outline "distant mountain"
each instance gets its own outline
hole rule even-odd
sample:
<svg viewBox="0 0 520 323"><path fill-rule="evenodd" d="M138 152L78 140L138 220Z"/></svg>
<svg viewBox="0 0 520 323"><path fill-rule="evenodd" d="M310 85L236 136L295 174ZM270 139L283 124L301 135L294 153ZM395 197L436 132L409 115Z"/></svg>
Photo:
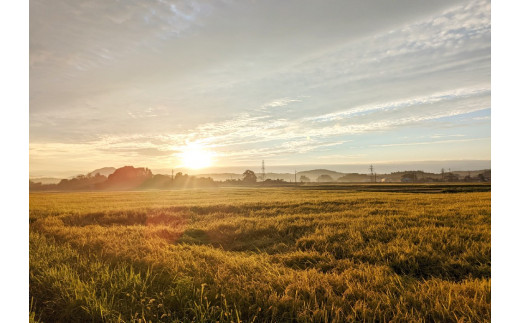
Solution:
<svg viewBox="0 0 520 323"><path fill-rule="evenodd" d="M112 167L105 167L94 170L86 175L94 176L99 173L100 175L107 176L107 177L112 174L116 171L116 168Z"/></svg>

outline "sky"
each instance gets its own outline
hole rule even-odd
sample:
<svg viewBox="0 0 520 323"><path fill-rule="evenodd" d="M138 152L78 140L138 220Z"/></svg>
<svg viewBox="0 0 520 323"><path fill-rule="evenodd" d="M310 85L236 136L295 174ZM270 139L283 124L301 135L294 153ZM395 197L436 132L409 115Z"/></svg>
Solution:
<svg viewBox="0 0 520 323"><path fill-rule="evenodd" d="M214 166L259 166L264 159L268 165L297 165L364 164L456 160L491 160L491 21L490 1L207 1L112 1L30 0L29 152L30 176L50 176L57 173L87 171L106 166L144 166L154 169L181 168L186 150L196 148L210 154Z"/></svg>

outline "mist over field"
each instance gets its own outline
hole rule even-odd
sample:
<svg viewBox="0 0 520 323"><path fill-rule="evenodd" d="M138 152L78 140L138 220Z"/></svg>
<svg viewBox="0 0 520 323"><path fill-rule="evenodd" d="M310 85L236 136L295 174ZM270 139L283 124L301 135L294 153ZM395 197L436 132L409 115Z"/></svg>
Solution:
<svg viewBox="0 0 520 323"><path fill-rule="evenodd" d="M265 164L266 171L277 173L292 173L296 170L297 172L318 169L323 169L345 173L360 173L365 174L370 173L369 166L373 165L379 173L387 173L411 170L420 170L428 172L439 173L443 167L446 170L450 169L454 171L467 171L487 169L491 169L491 160L465 160L463 161L418 161L404 162L361 164L331 164L279 165L273 165ZM202 170L195 170L183 169L194 174L200 174L223 173L227 172L240 174L245 169L251 169L257 172L261 172L261 165L247 165L249 166L219 167L209 168ZM156 169L156 173L167 173L167 169Z"/></svg>
<svg viewBox="0 0 520 323"><path fill-rule="evenodd" d="M387 173L411 170L419 170L427 172L438 173L443 169L457 171L467 171L491 169L491 160L475 160L451 161L447 161L417 161L405 162L383 163L372 163L379 173ZM323 169L345 173L358 173L365 174L369 173L369 164L334 164L330 165L326 164L304 165L272 165L266 164L266 171L276 173L290 173L316 169ZM192 169L183 167L173 168L167 168L151 169L156 174L171 174L172 169L176 172L180 171L191 175L232 173L240 175L246 169L250 169L258 173L261 172L261 164L256 165L208 167L203 169ZM51 177L58 179L67 178L81 174L85 174L92 170L66 170L61 171L32 171L29 179Z"/></svg>

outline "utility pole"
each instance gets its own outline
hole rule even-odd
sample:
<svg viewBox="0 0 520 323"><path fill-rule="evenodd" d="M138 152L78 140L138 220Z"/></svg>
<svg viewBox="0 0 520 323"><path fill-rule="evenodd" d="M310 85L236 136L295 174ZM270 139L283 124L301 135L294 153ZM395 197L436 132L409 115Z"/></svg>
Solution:
<svg viewBox="0 0 520 323"><path fill-rule="evenodd" d="M297 173L295 169L294 173L295 185L297 185L297 180L296 178L297 174L296 176Z"/></svg>
<svg viewBox="0 0 520 323"><path fill-rule="evenodd" d="M171 178L173 182L174 179L174 169L172 169L172 173Z"/></svg>
<svg viewBox="0 0 520 323"><path fill-rule="evenodd" d="M262 160L262 166L261 171L262 171L261 175L262 181L265 181L265 167L264 160Z"/></svg>

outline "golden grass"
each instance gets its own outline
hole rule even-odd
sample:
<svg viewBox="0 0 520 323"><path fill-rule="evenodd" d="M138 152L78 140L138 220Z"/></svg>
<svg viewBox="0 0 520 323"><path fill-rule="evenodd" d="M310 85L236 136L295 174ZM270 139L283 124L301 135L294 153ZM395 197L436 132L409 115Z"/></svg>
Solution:
<svg viewBox="0 0 520 323"><path fill-rule="evenodd" d="M154 322L161 321L279 322L284 321L313 322L343 322L348 321L393 322L485 322L490 320L490 193L421 194L284 189L229 189L145 192L30 193L30 293L33 301L31 318L46 321Z"/></svg>

